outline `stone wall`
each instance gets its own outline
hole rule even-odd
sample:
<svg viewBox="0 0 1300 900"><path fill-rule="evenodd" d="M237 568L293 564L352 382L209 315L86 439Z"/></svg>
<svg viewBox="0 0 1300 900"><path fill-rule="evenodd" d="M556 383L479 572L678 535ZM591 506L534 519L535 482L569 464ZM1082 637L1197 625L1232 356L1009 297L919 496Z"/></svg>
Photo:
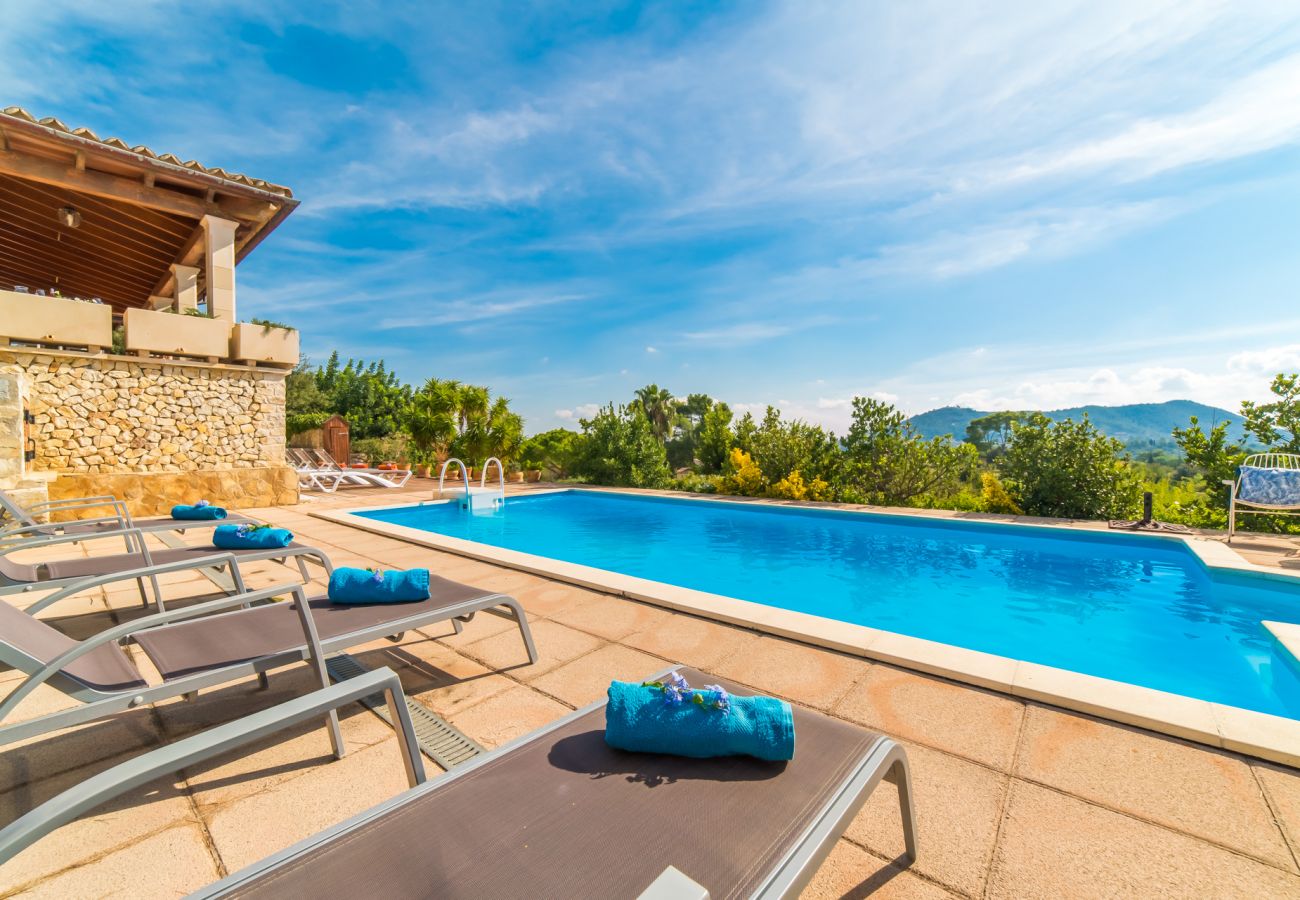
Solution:
<svg viewBox="0 0 1300 900"><path fill-rule="evenodd" d="M166 516L174 504L202 499L233 509L243 509L294 504L298 502L297 477L293 469L286 467L256 467L186 472L87 474L63 474L50 483L48 489L50 499L100 495L111 495L126 501L133 516Z"/></svg>
<svg viewBox="0 0 1300 900"><path fill-rule="evenodd" d="M152 514L178 501L200 497L234 507L296 502L296 480L284 460L284 371L228 365L190 363L73 352L0 348L0 488L16 486L23 475L50 478L50 497L111 493L129 500L133 513ZM23 407L33 416L27 436L36 455L23 465Z"/></svg>

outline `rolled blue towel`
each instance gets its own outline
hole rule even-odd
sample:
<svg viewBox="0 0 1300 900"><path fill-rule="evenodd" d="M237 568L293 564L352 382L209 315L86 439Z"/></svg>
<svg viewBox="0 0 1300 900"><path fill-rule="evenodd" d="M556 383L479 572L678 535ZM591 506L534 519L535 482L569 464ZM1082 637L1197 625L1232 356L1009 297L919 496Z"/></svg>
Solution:
<svg viewBox="0 0 1300 900"><path fill-rule="evenodd" d="M181 504L173 507L171 511L171 517L175 519L190 520L219 520L227 517L227 511L222 507L211 505L191 505Z"/></svg>
<svg viewBox="0 0 1300 900"><path fill-rule="evenodd" d="M293 535L288 529L264 527L251 529L247 526L237 525L221 525L214 529L213 542L216 547L223 549L273 549L285 547L293 541Z"/></svg>
<svg viewBox="0 0 1300 900"><path fill-rule="evenodd" d="M739 697L724 695L727 711L716 708L714 691L706 688L685 691L683 701L673 704L667 703L662 689L641 684L613 681L608 690L605 739L610 746L624 750L658 753L697 758L738 755L746 755L772 761L794 759L795 739L792 711L788 703L775 698L760 696ZM704 702L694 702L697 694Z"/></svg>
<svg viewBox="0 0 1300 900"><path fill-rule="evenodd" d="M331 602L346 604L367 604L420 601L430 598L428 569L394 570L383 571L378 573L363 569L348 567L339 567L331 573L328 588L328 596Z"/></svg>

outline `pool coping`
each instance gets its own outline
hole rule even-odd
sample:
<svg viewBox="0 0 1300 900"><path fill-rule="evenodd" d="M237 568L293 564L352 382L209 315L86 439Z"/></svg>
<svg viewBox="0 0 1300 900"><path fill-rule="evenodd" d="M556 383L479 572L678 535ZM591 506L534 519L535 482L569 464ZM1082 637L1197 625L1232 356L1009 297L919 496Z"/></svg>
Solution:
<svg viewBox="0 0 1300 900"><path fill-rule="evenodd" d="M412 543L571 583L587 588L773 634L1146 729L1300 768L1300 720L1239 708L1040 664L669 584L385 522L354 514L453 502L446 498L343 510L312 510L310 516ZM1227 570L1296 583L1300 578L1248 562L1229 547L1211 538L1166 534L1132 534L1141 538L1182 541L1207 570ZM1072 531L1091 530L1063 524L1007 522L1003 520L945 519L877 508L861 509L799 505L799 509L831 508L838 512L909 517L915 519ZM791 504L690 496L679 497L604 489L597 492L678 501L791 508ZM526 496L589 490L583 487L530 490Z"/></svg>

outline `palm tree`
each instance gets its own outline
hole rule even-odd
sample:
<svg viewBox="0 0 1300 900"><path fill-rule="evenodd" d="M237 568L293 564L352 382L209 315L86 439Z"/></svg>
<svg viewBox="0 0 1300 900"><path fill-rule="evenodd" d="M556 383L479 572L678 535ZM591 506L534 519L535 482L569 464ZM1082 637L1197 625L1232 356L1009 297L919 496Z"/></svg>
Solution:
<svg viewBox="0 0 1300 900"><path fill-rule="evenodd" d="M425 452L433 451L440 460L447 456L450 446L460 430L462 411L462 386L458 381L430 378L412 397L405 416L405 425L417 447Z"/></svg>
<svg viewBox="0 0 1300 900"><path fill-rule="evenodd" d="M675 429L678 417L676 400L670 391L659 387L654 383L636 391L634 405L640 408L651 424L652 430L658 440L663 444L671 437Z"/></svg>

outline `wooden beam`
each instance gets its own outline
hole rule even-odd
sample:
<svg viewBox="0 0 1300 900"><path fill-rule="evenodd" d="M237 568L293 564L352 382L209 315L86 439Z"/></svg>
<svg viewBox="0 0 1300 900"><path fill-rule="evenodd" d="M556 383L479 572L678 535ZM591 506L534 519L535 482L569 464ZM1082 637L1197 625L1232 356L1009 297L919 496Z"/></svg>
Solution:
<svg viewBox="0 0 1300 900"><path fill-rule="evenodd" d="M75 168L77 172L85 172L85 152L78 150L75 154Z"/></svg>
<svg viewBox="0 0 1300 900"><path fill-rule="evenodd" d="M204 227L200 224L194 230L171 261L171 264L198 265L198 261L201 257L205 238ZM173 293L173 274L169 267L168 271L160 278L150 293L154 295L167 296Z"/></svg>
<svg viewBox="0 0 1300 900"><path fill-rule="evenodd" d="M219 202L209 203L200 198L157 187L147 188L141 181L89 170L81 172L52 160L5 150L0 152L0 172L26 179L163 211L192 218L199 218L208 214L241 221L246 220L261 222L274 211L275 205L224 196Z"/></svg>

